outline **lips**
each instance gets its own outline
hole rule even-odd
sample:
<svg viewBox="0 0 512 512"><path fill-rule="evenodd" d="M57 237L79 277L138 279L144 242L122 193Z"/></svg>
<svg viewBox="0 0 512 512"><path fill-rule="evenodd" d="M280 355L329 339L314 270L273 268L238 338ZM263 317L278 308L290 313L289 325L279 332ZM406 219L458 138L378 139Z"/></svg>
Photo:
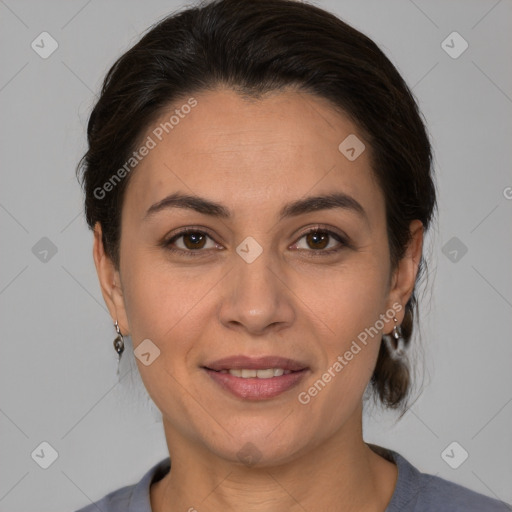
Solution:
<svg viewBox="0 0 512 512"><path fill-rule="evenodd" d="M216 371L235 369L263 370L271 368L279 368L293 372L307 369L307 365L295 360L278 356L252 357L237 355L210 362L204 365L205 368Z"/></svg>
<svg viewBox="0 0 512 512"><path fill-rule="evenodd" d="M273 398L296 386L302 380L309 369L304 363L291 359L278 356L255 357L239 356L234 356L207 363L203 368L212 380L223 390L239 398L247 400L263 400ZM267 374L271 368L274 376Z"/></svg>

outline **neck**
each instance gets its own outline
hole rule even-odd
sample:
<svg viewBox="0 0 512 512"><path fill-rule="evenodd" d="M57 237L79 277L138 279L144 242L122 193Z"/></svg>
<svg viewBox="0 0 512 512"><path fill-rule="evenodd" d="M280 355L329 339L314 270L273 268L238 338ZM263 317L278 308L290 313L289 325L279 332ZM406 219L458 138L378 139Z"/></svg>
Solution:
<svg viewBox="0 0 512 512"><path fill-rule="evenodd" d="M287 463L263 467L248 467L221 458L183 438L176 442L180 435L164 423L165 431L171 457L171 471L161 480L150 487L152 512L168 512L179 510L208 512L222 510L243 510L249 512L268 512L278 510L297 512L322 509L349 512L364 510L370 512L383 512L391 499L396 484L397 470L395 465L372 451L362 438L361 414L355 428L345 428L321 444L295 457Z"/></svg>

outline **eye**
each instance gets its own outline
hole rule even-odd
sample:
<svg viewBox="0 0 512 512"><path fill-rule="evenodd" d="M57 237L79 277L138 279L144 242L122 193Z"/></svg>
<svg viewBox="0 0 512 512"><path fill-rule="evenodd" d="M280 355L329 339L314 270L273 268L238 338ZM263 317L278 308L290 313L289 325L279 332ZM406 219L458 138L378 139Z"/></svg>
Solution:
<svg viewBox="0 0 512 512"><path fill-rule="evenodd" d="M314 256L327 255L335 253L350 245L345 237L331 230L316 226L304 232L292 248L303 250L310 253ZM162 243L165 249L171 252L193 257L201 255L202 249L219 249L219 246L207 232L195 228L187 228L175 234L170 238ZM299 241L305 239L306 246L301 247ZM334 244L334 249L331 242L338 242ZM208 240L212 242L208 247Z"/></svg>
<svg viewBox="0 0 512 512"><path fill-rule="evenodd" d="M305 248L307 252L311 252L315 255L330 254L338 252L345 247L349 245L345 238L341 235L330 230L318 227L314 227L306 231L294 245L294 247L302 250ZM299 244L301 239L305 239L306 247L300 247ZM330 243L335 242L337 240L338 244L334 243L334 248Z"/></svg>
<svg viewBox="0 0 512 512"><path fill-rule="evenodd" d="M202 249L217 248L218 246L206 232L193 228L187 228L174 235L169 239L163 242L163 246L169 251L182 254L189 256L198 256ZM209 239L213 242L213 246L207 247L207 241ZM174 244L178 247L173 247Z"/></svg>

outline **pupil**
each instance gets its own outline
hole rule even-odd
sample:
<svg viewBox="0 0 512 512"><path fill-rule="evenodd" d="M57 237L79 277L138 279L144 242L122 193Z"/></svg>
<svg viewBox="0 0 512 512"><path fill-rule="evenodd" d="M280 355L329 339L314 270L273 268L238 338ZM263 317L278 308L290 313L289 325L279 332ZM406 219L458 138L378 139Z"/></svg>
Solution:
<svg viewBox="0 0 512 512"><path fill-rule="evenodd" d="M191 248L187 242L188 241L192 240L192 248L197 248L201 242L203 237L203 235L196 233L189 233L184 236L185 244L189 248Z"/></svg>
<svg viewBox="0 0 512 512"><path fill-rule="evenodd" d="M324 239L320 241L321 247L316 247L319 248L325 248L326 244L325 241L327 240L328 236L329 235L323 234L320 232L312 232L314 233L310 233L309 237L313 239L314 239L314 244L318 244L318 238L322 239Z"/></svg>

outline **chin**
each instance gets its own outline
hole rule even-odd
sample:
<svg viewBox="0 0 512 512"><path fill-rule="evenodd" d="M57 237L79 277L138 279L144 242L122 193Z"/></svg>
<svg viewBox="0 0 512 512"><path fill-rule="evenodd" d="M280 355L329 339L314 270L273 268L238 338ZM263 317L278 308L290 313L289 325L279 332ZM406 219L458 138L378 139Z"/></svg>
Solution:
<svg viewBox="0 0 512 512"><path fill-rule="evenodd" d="M232 436L227 435L222 438L223 442L212 445L205 443L210 451L226 461L238 463L249 468L261 468L282 465L294 459L306 450L308 443L301 432L300 438L293 435L287 430L278 432L275 424L270 428L254 428L243 429L238 433L231 431Z"/></svg>

